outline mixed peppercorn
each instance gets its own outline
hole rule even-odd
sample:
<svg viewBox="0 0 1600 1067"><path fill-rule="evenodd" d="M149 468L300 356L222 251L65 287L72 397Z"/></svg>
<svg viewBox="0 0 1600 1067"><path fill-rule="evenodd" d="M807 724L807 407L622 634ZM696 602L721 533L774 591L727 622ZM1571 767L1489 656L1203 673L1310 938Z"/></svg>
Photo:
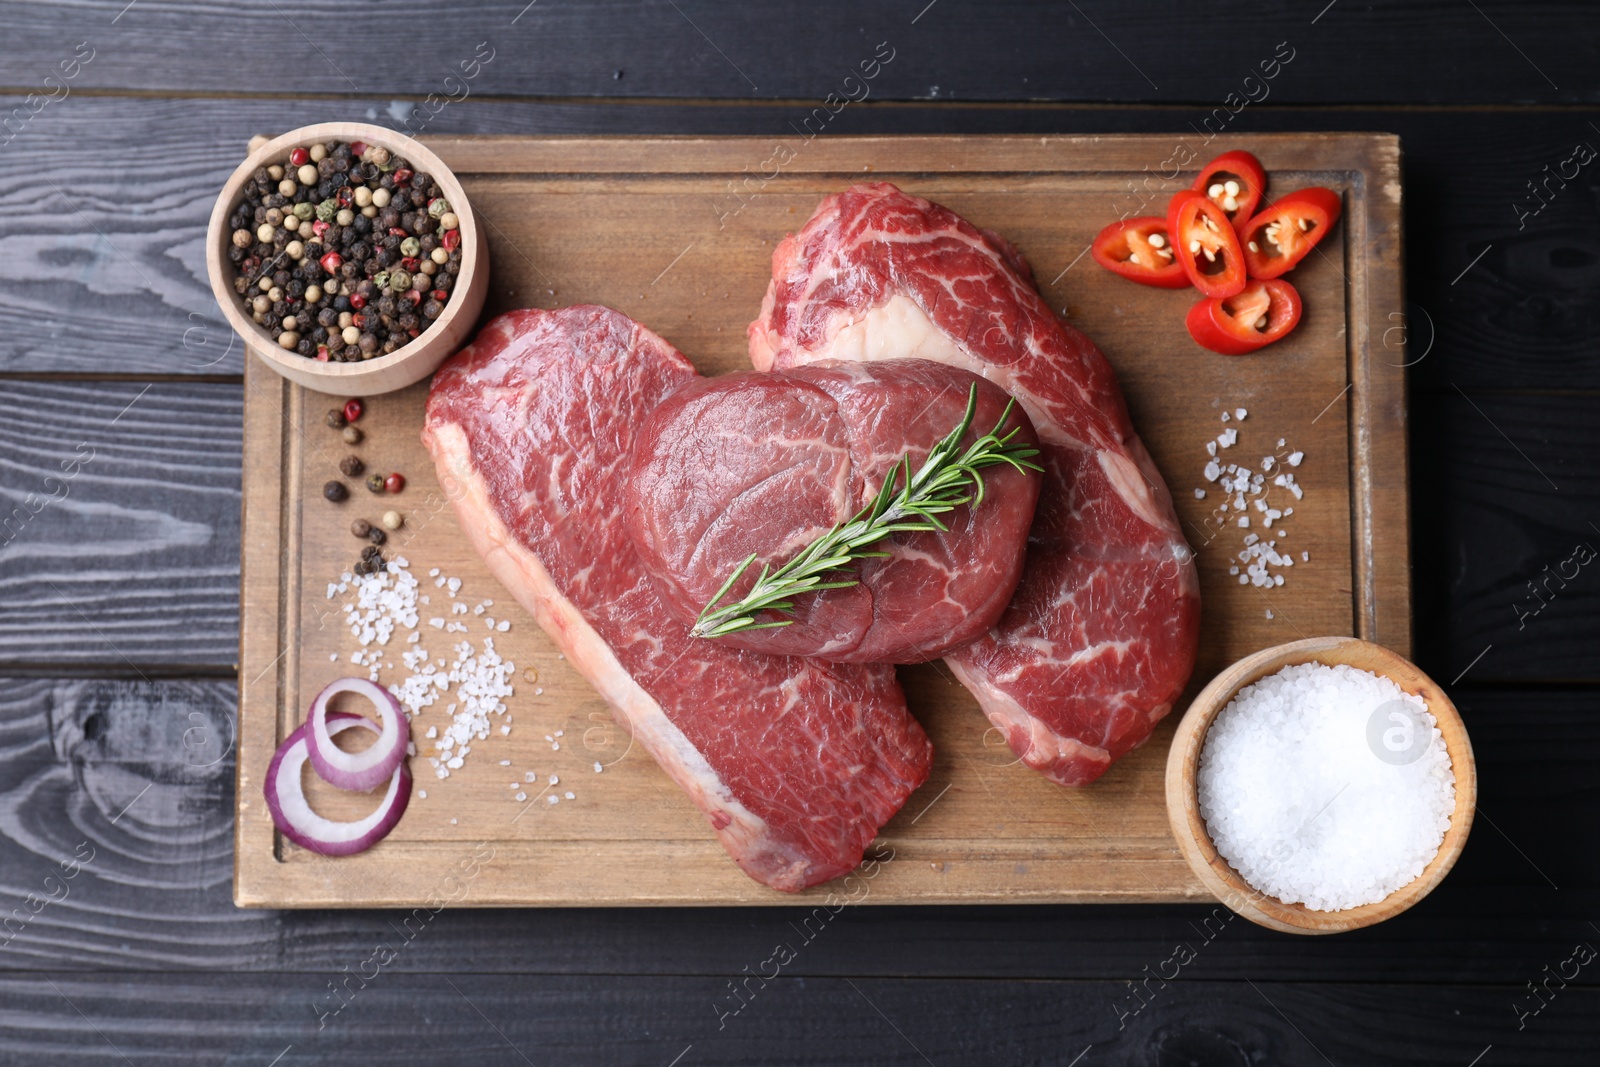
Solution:
<svg viewBox="0 0 1600 1067"><path fill-rule="evenodd" d="M383 147L357 141L320 143L294 149L285 162L258 168L244 186L243 199L228 220L233 235L228 257L238 270L233 284L249 315L286 350L323 361L352 362L390 354L421 334L442 314L453 293L462 265L462 236L458 216L434 179Z"/></svg>
<svg viewBox="0 0 1600 1067"><path fill-rule="evenodd" d="M358 575L381 571L386 563L381 550L387 539L385 530L394 531L404 526L404 518L400 512L388 509L381 517L381 527L363 519L354 519L349 527L352 535L367 542L352 569ZM354 424L364 414L364 404L360 399L352 398L341 408L331 409L324 418L328 427L339 432L345 442L353 445L363 441L364 435ZM398 473L384 474L372 473L364 483L374 493L401 493L405 487L405 477ZM358 478L367 471L364 461L353 453L345 456L338 465L341 474L349 478ZM348 498L349 489L341 480L331 480L325 484L323 491L325 498L334 503L341 503Z"/></svg>

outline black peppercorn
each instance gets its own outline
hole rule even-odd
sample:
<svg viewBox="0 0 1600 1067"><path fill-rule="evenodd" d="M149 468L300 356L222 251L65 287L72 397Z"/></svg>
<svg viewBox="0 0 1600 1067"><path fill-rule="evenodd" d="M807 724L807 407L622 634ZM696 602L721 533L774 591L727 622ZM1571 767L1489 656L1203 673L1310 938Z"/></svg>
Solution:
<svg viewBox="0 0 1600 1067"><path fill-rule="evenodd" d="M326 499L336 503L344 501L348 495L348 490L342 482L336 481L329 481L324 485L323 492Z"/></svg>
<svg viewBox="0 0 1600 1067"><path fill-rule="evenodd" d="M340 472L347 477L354 478L359 476L365 471L365 466L362 460L354 455L347 455L339 464Z"/></svg>
<svg viewBox="0 0 1600 1067"><path fill-rule="evenodd" d="M369 534L372 528L371 524L367 521L363 519L358 519L353 521L350 527L350 532L358 538L366 538Z"/></svg>
<svg viewBox="0 0 1600 1067"><path fill-rule="evenodd" d="M363 548L361 554L361 558L368 560L374 559L380 555L380 551L376 544L370 544Z"/></svg>
<svg viewBox="0 0 1600 1067"><path fill-rule="evenodd" d="M366 482L366 486L372 493L380 493L384 492L384 479L382 475L375 473L367 478Z"/></svg>
<svg viewBox="0 0 1600 1067"><path fill-rule="evenodd" d="M343 429L347 424L347 419L341 409L336 408L328 411L325 417L325 421L328 426L333 429Z"/></svg>
<svg viewBox="0 0 1600 1067"><path fill-rule="evenodd" d="M386 539L386 535L383 529L374 526L369 529L368 538L374 545L381 545L385 543Z"/></svg>

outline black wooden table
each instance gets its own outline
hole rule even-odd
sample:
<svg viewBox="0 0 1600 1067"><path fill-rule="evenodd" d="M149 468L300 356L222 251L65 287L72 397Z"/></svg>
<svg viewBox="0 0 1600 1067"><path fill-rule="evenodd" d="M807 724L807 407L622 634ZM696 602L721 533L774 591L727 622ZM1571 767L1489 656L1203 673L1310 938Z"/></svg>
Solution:
<svg viewBox="0 0 1600 1067"><path fill-rule="evenodd" d="M1588 1064L1600 1062L1600 827L1600 568L1567 562L1600 539L1600 161L1600 88L1600 12L1589 2L1466 0L1150 3L915 0L811 8L704 0L595 4L566 0L482 4L61 0L0 5L0 676L0 1064L206 1063L781 1064ZM469 91L424 122L422 133L782 133L886 42L896 58L827 126L831 132L1133 132L1371 130L1398 132L1405 152L1407 301L1390 340L1409 356L1417 654L1422 668L1450 684L1479 752L1482 806L1468 851L1443 887L1412 912L1370 931L1317 940L1274 935L1237 919L1209 937L1204 907L849 908L737 1016L719 1021L717 1002L789 932L790 910L444 911L382 968L372 959L400 939L387 912L245 912L230 903L240 463L241 353L205 285L202 234L214 196L250 135L333 118L401 125L483 41L494 51ZM1269 84L1252 75L1274 56L1285 64Z"/></svg>

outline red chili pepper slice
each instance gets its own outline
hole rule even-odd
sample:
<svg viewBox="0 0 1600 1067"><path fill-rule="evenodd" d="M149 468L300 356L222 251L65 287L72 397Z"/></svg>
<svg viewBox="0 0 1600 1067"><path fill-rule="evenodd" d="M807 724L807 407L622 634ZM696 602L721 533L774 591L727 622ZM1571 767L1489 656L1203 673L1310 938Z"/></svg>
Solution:
<svg viewBox="0 0 1600 1067"><path fill-rule="evenodd" d="M1302 304L1298 293L1287 280L1250 280L1242 291L1230 297L1202 299L1192 307L1186 317L1186 326L1192 338L1203 347L1224 355L1240 355L1255 351L1284 337L1296 327L1302 315Z"/></svg>
<svg viewBox="0 0 1600 1067"><path fill-rule="evenodd" d="M1175 256L1191 282L1204 296L1222 298L1237 294L1245 285L1246 273L1240 241L1224 210L1203 193L1193 190L1184 190L1174 195L1169 204L1167 221L1169 238L1174 242Z"/></svg>
<svg viewBox="0 0 1600 1067"><path fill-rule="evenodd" d="M1131 281L1155 287L1174 289L1189 287L1190 281L1177 259L1168 234L1166 218L1150 216L1133 218L1111 223L1098 234L1091 245L1091 255L1103 267Z"/></svg>
<svg viewBox="0 0 1600 1067"><path fill-rule="evenodd" d="M1263 279L1277 278L1297 265L1337 222L1342 212L1342 202L1338 193L1323 187L1309 187L1286 195L1250 219L1238 231L1244 243L1247 269L1251 277Z"/></svg>
<svg viewBox="0 0 1600 1067"><path fill-rule="evenodd" d="M1191 188L1203 193L1220 207L1236 224L1252 218L1261 201L1266 185L1266 174L1259 160L1251 153L1240 150L1233 150L1220 155L1206 164Z"/></svg>

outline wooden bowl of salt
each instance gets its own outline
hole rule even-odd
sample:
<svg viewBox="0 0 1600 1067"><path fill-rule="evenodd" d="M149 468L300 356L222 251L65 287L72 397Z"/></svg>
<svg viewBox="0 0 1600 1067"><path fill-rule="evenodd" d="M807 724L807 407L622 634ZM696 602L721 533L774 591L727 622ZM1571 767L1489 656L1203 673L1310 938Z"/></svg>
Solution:
<svg viewBox="0 0 1600 1067"><path fill-rule="evenodd" d="M1437 684L1407 659L1379 645L1353 638L1326 636L1279 645L1248 656L1223 671L1198 694L1179 725L1169 752L1165 781L1169 823L1182 854L1202 883L1233 911L1262 926L1289 933L1324 934L1357 929L1391 918L1421 900L1441 882L1460 854L1472 825L1477 793L1476 768L1470 741L1457 709ZM1438 759L1433 728L1442 741L1454 779L1454 804L1437 850L1419 874L1375 901L1356 904L1320 910L1300 901L1286 901L1252 884L1218 849L1202 809L1202 759L1211 758L1224 767L1229 756L1220 750L1207 751L1207 739L1219 716L1248 688L1290 667L1318 664L1335 669L1341 665L1391 681L1401 692L1426 702L1426 716L1414 711L1415 702L1389 701L1360 716L1368 719L1362 740L1375 766L1356 766L1351 776L1364 782L1383 781L1388 773L1403 774L1406 763L1423 758ZM1291 793L1300 786L1292 766L1278 768L1281 781L1246 781L1244 788L1258 796L1219 795L1214 766L1209 804L1214 818L1239 821L1234 813L1273 796L1273 789ZM1297 823L1296 834L1270 846L1280 867L1265 866L1258 855L1240 862L1269 883L1315 833L1301 834L1298 826L1313 826L1340 801L1340 792L1327 788L1330 795L1323 809L1296 813L1284 823ZM1396 829L1380 825L1382 816L1357 829L1377 840ZM1342 742L1341 759L1364 760L1355 742ZM1237 839L1228 845L1240 856ZM1299 894L1318 899L1317 890Z"/></svg>

